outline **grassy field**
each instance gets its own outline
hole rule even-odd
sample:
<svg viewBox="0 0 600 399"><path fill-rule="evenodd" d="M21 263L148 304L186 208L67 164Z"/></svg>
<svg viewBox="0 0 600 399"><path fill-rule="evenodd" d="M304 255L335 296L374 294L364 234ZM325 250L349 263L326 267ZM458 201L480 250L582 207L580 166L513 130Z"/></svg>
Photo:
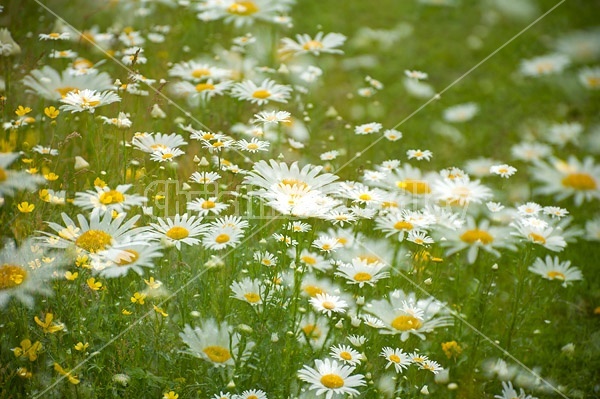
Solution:
<svg viewBox="0 0 600 399"><path fill-rule="evenodd" d="M305 0L203 1L12 1L2 2L0 16L0 102L3 132L0 143L0 398L209 398L213 399L338 398L600 398L600 164L600 49L599 2L579 0L429 0L350 2Z"/></svg>

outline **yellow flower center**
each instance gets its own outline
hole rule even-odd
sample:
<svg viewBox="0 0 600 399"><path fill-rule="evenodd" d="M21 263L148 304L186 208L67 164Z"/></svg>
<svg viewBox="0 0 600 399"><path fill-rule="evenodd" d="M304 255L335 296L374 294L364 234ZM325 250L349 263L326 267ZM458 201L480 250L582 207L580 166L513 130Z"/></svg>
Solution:
<svg viewBox="0 0 600 399"><path fill-rule="evenodd" d="M393 227L397 230L412 230L414 226L409 222L405 221L399 221L395 223Z"/></svg>
<svg viewBox="0 0 600 399"><path fill-rule="evenodd" d="M372 279L372 275L366 272L359 272L354 275L354 280L360 282L369 281Z"/></svg>
<svg viewBox="0 0 600 399"><path fill-rule="evenodd" d="M323 308L330 310L335 309L335 307L336 307L334 303L330 301L325 301L321 304Z"/></svg>
<svg viewBox="0 0 600 399"><path fill-rule="evenodd" d="M260 302L261 299L259 294L250 292L251 293L248 293L244 294L244 298L250 303L256 303Z"/></svg>
<svg viewBox="0 0 600 399"><path fill-rule="evenodd" d="M406 179L407 180L397 182L396 184L398 188L402 189L411 193L420 195L425 194L430 194L431 190L427 182L418 180Z"/></svg>
<svg viewBox="0 0 600 399"><path fill-rule="evenodd" d="M203 351L210 360L215 363L224 363L231 359L231 355L228 349L221 346L208 346L203 349Z"/></svg>
<svg viewBox="0 0 600 399"><path fill-rule="evenodd" d="M479 242L485 245L490 244L494 241L493 236L486 231L478 229L472 229L474 230L469 230L462 234L460 237L461 240L469 244L474 244Z"/></svg>
<svg viewBox="0 0 600 399"><path fill-rule="evenodd" d="M317 262L317 260L313 257L305 255L301 257L301 260L305 263L312 266L313 264L314 266Z"/></svg>
<svg viewBox="0 0 600 399"><path fill-rule="evenodd" d="M361 200L364 201L368 201L372 200L372 196L367 193L364 193L359 196L360 201Z"/></svg>
<svg viewBox="0 0 600 399"><path fill-rule="evenodd" d="M201 78L205 76L209 76L210 75L210 71L208 69L204 68L197 68L199 69L194 69L191 73L192 77L197 78Z"/></svg>
<svg viewBox="0 0 600 399"><path fill-rule="evenodd" d="M13 288L21 285L27 276L27 271L22 267L17 265L9 264L3 264L0 268L0 291Z"/></svg>
<svg viewBox="0 0 600 399"><path fill-rule="evenodd" d="M7 173L6 173L5 169L4 169L0 167L0 182L2 182L6 181L7 177Z"/></svg>
<svg viewBox="0 0 600 399"><path fill-rule="evenodd" d="M309 339L318 339L322 334L319 328L314 324L308 324L302 328L303 331Z"/></svg>
<svg viewBox="0 0 600 399"><path fill-rule="evenodd" d="M216 206L215 202L208 200L206 201L204 201L201 206L202 209L211 209L215 207Z"/></svg>
<svg viewBox="0 0 600 399"><path fill-rule="evenodd" d="M547 273L547 277L552 280L556 279L559 280L563 281L567 278L566 277L562 272L556 271L550 271Z"/></svg>
<svg viewBox="0 0 600 399"><path fill-rule="evenodd" d="M326 374L321 377L320 382L326 387L330 389L336 389L344 386L344 380L339 375L335 374Z"/></svg>
<svg viewBox="0 0 600 399"><path fill-rule="evenodd" d="M128 250L124 250L118 255L118 259L115 263L119 266L125 266L134 263L138 258L139 260L139 254L137 251L130 249L126 249Z"/></svg>
<svg viewBox="0 0 600 399"><path fill-rule="evenodd" d="M317 294L321 294L325 292L319 287L312 285L308 285L303 288L306 293L310 296L312 297L316 297Z"/></svg>
<svg viewBox="0 0 600 399"><path fill-rule="evenodd" d="M259 146L255 143L250 143L247 145L247 149L251 150L255 150L258 149Z"/></svg>
<svg viewBox="0 0 600 399"><path fill-rule="evenodd" d="M227 10L229 13L240 16L249 16L259 11L258 7L253 1L249 1L238 1L229 6Z"/></svg>
<svg viewBox="0 0 600 399"><path fill-rule="evenodd" d="M91 253L95 253L104 249L111 244L112 238L109 234L104 231L100 230L88 230L79 236L75 241L75 245Z"/></svg>
<svg viewBox="0 0 600 399"><path fill-rule="evenodd" d="M308 184L301 180L289 178L285 178L287 179L282 179L280 183L279 184L280 187L288 185L289 186L297 186L300 188L308 188Z"/></svg>
<svg viewBox="0 0 600 399"><path fill-rule="evenodd" d="M201 83L197 85L196 84L195 88L197 92L200 92L208 90L215 90L215 86L213 84L209 83Z"/></svg>
<svg viewBox="0 0 600 399"><path fill-rule="evenodd" d="M82 107L95 107L99 105L100 103L100 101L99 100L95 100L89 99L85 97L82 97L81 102Z"/></svg>
<svg viewBox="0 0 600 399"><path fill-rule="evenodd" d="M362 261L366 261L367 264L371 264L383 261L381 259L375 256L371 255L359 255L358 258Z"/></svg>
<svg viewBox="0 0 600 399"><path fill-rule="evenodd" d="M77 88L69 86L65 86L65 87L55 89L61 96L63 98L70 92L75 90L79 90Z"/></svg>
<svg viewBox="0 0 600 399"><path fill-rule="evenodd" d="M120 192L116 190L109 190L111 191L103 192L100 196L99 200L102 204L106 205L120 203L124 201L125 199L124 195Z"/></svg>
<svg viewBox="0 0 600 399"><path fill-rule="evenodd" d="M339 355L342 359L347 361L352 360L352 355L348 352L344 351L339 354Z"/></svg>
<svg viewBox="0 0 600 399"><path fill-rule="evenodd" d="M539 62L541 63L537 64L535 68L537 73L541 74L552 71L554 69L554 65L550 62Z"/></svg>
<svg viewBox="0 0 600 399"><path fill-rule="evenodd" d="M219 234L215 239L216 242L220 244L222 244L230 241L230 236L224 233L223 234Z"/></svg>
<svg viewBox="0 0 600 399"><path fill-rule="evenodd" d="M392 354L387 358L391 361L395 363L400 363L401 361L400 357L395 354Z"/></svg>
<svg viewBox="0 0 600 399"><path fill-rule="evenodd" d="M531 233L527 236L534 242L542 245L546 243L546 239L542 235L534 233Z"/></svg>
<svg viewBox="0 0 600 399"><path fill-rule="evenodd" d="M259 99L266 99L270 97L271 95L271 94L268 90L262 89L260 89L253 92L252 97Z"/></svg>
<svg viewBox="0 0 600 399"><path fill-rule="evenodd" d="M577 190L585 191L590 190L594 190L597 188L597 184L594 178L590 174L584 173L571 173L564 177L561 182L563 186Z"/></svg>
<svg viewBox="0 0 600 399"><path fill-rule="evenodd" d="M311 40L303 44L303 49L309 51L314 50L318 50L323 48L324 47L322 43L319 41L313 40Z"/></svg>
<svg viewBox="0 0 600 399"><path fill-rule="evenodd" d="M158 143L150 146L151 149L155 151L158 150L165 149L169 148L165 145L160 143Z"/></svg>
<svg viewBox="0 0 600 399"><path fill-rule="evenodd" d="M258 396L254 395L250 395L245 399L258 399Z"/></svg>
<svg viewBox="0 0 600 399"><path fill-rule="evenodd" d="M323 244L322 246L322 250L326 251L331 250L332 246L329 244Z"/></svg>
<svg viewBox="0 0 600 399"><path fill-rule="evenodd" d="M587 85L591 88L596 88L600 87L600 77L594 76L590 76L586 78Z"/></svg>
<svg viewBox="0 0 600 399"><path fill-rule="evenodd" d="M162 155L162 159L169 159L173 157L173 154L171 153L166 153Z"/></svg>
<svg viewBox="0 0 600 399"><path fill-rule="evenodd" d="M167 231L166 234L167 237L174 240L181 240L187 238L189 235L189 230L183 227L179 226L174 226Z"/></svg>
<svg viewBox="0 0 600 399"><path fill-rule="evenodd" d="M395 329L401 331L406 331L419 329L422 325L421 321L413 316L409 315L402 315L397 317L392 321L391 326Z"/></svg>

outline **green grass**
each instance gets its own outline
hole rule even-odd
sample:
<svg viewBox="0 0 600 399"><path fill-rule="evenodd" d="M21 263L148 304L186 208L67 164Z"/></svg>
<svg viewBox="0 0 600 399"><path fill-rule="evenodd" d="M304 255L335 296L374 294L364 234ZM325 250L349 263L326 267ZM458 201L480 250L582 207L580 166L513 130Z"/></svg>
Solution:
<svg viewBox="0 0 600 399"><path fill-rule="evenodd" d="M515 363L515 358L570 398L599 398L600 342L597 310L600 304L599 250L584 232L557 255L538 245L515 241L516 251L502 250L499 258L480 250L476 263L468 264L465 251L449 256L441 244L444 232L437 224L428 232L437 241L425 249L440 262L422 258L422 246L385 237L372 220L361 220L348 228L359 239L352 249L359 251L374 246L390 253L389 278L362 288L346 284L331 271L314 274L336 282L350 301L385 299L394 288L439 299L455 314L454 325L428 332L424 341L412 335L406 342L365 325L353 326L351 315L319 316L328 328L326 344L308 346L301 328L309 315L318 315L299 288L308 271L298 266L301 252L333 225L317 218L302 220L312 225L310 233L287 233L283 226L294 219L271 209L254 196L225 194L231 206L227 213L245 217L262 212L269 217L250 219L241 245L216 252L199 245L165 249L155 240L162 253L142 277L132 272L121 278L106 278L75 264L74 249L57 251L65 258L53 279L45 282L55 295L37 296L32 309L14 300L0 310L0 398L40 397L49 398L159 398L171 390L182 398L210 398L222 391L237 395L248 389L262 389L269 398L311 398L316 394L298 378L298 370L328 356L331 345L349 344L348 335L365 335L368 343L358 349L365 357L353 373L365 375L366 385L359 388L361 398L422 397L421 388L427 384L431 397L492 398L502 392L501 379L489 371L490 363L503 358L511 367L513 384L539 398L560 397L547 389L536 389L528 382L534 374ZM468 161L482 156L515 166L519 172L509 179L486 175L481 182L492 189L493 199L511 208L530 201L567 208L573 219L569 230L584 229L586 222L598 216L598 198L577 207L571 197L561 201L534 192L541 185L531 176L532 164L514 159L510 147L526 139L547 142L547 132L538 126L577 121L585 127L578 143L552 147L557 158L599 156L586 142L598 140L599 91L586 90L576 79L581 67L598 65L598 60L574 64L560 74L536 78L519 75L520 61L549 53L555 40L571 32L594 28L600 3L569 0L454 85L455 81L556 3L539 0L537 14L519 21L496 11L490 2L460 1L458 7L428 6L412 1L347 2L300 0L291 10L292 29L261 23L239 29L220 21L200 22L193 11L158 3L148 17L134 17L139 2L90 2L49 1L46 5L79 30L122 31L127 27L145 34L158 24L172 27L164 42L143 45L149 63L133 67L147 78L177 80L167 75L172 64L200 57L218 64L225 56L217 47L229 48L232 39L251 31L257 39L255 48L227 66L238 69L244 60L277 70L283 61L277 55L279 40L299 33L338 32L347 36L343 54L305 58L324 72L306 94L273 108L289 111L311 133L302 150L290 148L283 126L267 152L254 154L226 151L221 157L248 171L260 159L323 165L344 180L361 181L363 173L392 158L428 173L451 167L464 168ZM142 215L136 225L147 226L157 218L185 212L186 192L151 185L168 180L184 183L195 170L220 172L219 190L246 193L249 189L241 186L244 175L220 171L211 154L179 127L181 122L242 139L230 129L266 108L223 96L196 108L177 98L177 107L155 91L144 97L121 92L122 101L98 108L94 114L62 112L53 122L43 116L45 107L62 105L26 91L21 79L46 64L61 72L70 62L47 57L54 48L70 49L93 62L104 61L98 68L126 84L129 72L83 41L39 42L38 34L56 31L56 19L33 1L8 1L0 17L0 26L8 28L23 53L1 59L6 88L0 104L3 123L13 120L18 105L29 106L36 121L27 126L3 131L2 150L23 153L6 171L36 167L39 175L54 171L60 178L40 184L38 189L66 190L68 199L93 187L99 177L112 188L125 183L134 184L130 192L147 196L152 215L135 206L126 216ZM21 242L51 231L46 222L62 223L62 211L72 218L88 213L69 203L62 206L43 202L36 191L19 190L14 196L6 194L0 214L1 238ZM182 352L188 348L179 336L185 325L200 326L209 318L228 323L244 345L255 343L247 359L234 352L235 365L222 368ZM189 142L175 164L151 162L149 155L121 143L132 139L135 132L179 133ZM433 374L413 366L397 376L379 353L386 346L424 353L449 371L449 381L435 381ZM564 288L527 271L536 257L558 256L581 269L584 279ZM232 297L231 284L246 277L267 281L282 278L281 290L273 288L270 302L257 308ZM460 141L435 131L445 108L467 102L477 103L480 111L471 121L453 125L460 133ZM453 86L409 119L405 119L429 100L410 96L402 83L405 69L425 70L436 93ZM360 45L360 29L392 30L402 23L413 31L387 48L376 43ZM376 135L356 136L354 126L377 121L387 130L404 120L401 140L392 143ZM165 294L136 305L130 297L146 289L150 275L163 283ZM13 350L26 338L43 346L35 360L15 356ZM66 327L61 331L46 334L33 319L50 313ZM115 117L120 111L129 113L133 126L123 130L102 123L98 116ZM356 94L369 75L385 86L369 99ZM266 268L252 258L255 251L269 251L280 259L276 268ZM407 149L432 150L431 162L407 160ZM465 212L479 220L491 218L484 205L471 204ZM448 359L440 344L456 340L463 352ZM288 234L299 242L295 250L271 238L273 233ZM54 362L78 376L79 384L72 384L53 369ZM295 82L292 72L265 74L283 85ZM58 149L56 158L31 151L36 143ZM348 61L367 55L376 61L370 68ZM77 172L73 167L75 156L84 157L91 166ZM327 164L318 155L336 149L342 155ZM155 120L149 112L158 103L168 117ZM33 213L21 213L16 209L24 200L35 205ZM116 373L129 376L127 387L114 381ZM92 276L103 285L95 292L86 282ZM223 265L211 268L212 254L222 258ZM80 274L74 282L64 279L64 271ZM342 259L344 251L324 255L330 260ZM198 166L195 156L211 161L208 167ZM168 89L158 82L152 86L169 97ZM30 379L17 375L20 367L32 373ZM169 199L169 208L161 210L162 194ZM83 352L73 348L79 342L90 344ZM474 35L481 41L478 48L469 47ZM354 304L351 312L363 312L363 306ZM9 284L1 279L0 296ZM561 348L574 343L573 353ZM339 117L327 114L332 106ZM238 80L252 75L247 69ZM162 317L153 304L169 315ZM115 42L113 51L125 47Z"/></svg>

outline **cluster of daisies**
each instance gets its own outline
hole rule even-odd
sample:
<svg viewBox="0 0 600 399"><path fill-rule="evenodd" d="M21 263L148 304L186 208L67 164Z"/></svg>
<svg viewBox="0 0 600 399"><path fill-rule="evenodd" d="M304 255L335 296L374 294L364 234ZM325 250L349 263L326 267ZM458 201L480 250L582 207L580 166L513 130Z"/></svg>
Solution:
<svg viewBox="0 0 600 399"><path fill-rule="evenodd" d="M20 104L2 125L5 132L0 155L0 206L15 213L3 219L21 244L8 239L0 252L0 310L45 307L45 317L32 317L37 334L74 334L50 312L56 290L80 297L112 287L127 304L116 301L124 317L151 304L158 328L170 323L169 353L215 381L207 384L214 399L267 399L275 388L247 375L257 372L257 359L265 360L265 345L282 345L295 356L285 391L301 398L357 396L374 389L388 398L415 391L427 396L429 380L456 390L448 370L459 370L462 348L455 340L432 345L455 330L456 306L427 295L417 277L422 270L450 260L468 272L475 264L499 263L531 249L538 255L524 266L536 283L568 287L584 279L581 269L562 256L566 247L580 239L600 241L600 215L579 226L564 203L583 208L600 200L600 167L592 157L566 156L572 148L592 147L600 132L575 120L540 122L511 147L512 163L489 158L470 159L463 165L434 169L434 150L417 148L405 150L405 157L372 162L346 180L341 180L361 153L352 157L335 140L352 132L361 140L399 142L405 134L378 121L347 124L339 136L334 132L318 152L311 126L311 92L324 82L327 63L316 60L340 55L347 39L342 33L295 34L273 40L271 55L263 54L269 40L257 26L264 23L276 30L291 29L293 0L205 0L196 2L167 0L140 4L120 3L117 9L143 19L170 8L191 13L202 26L222 23L242 34L202 55L184 45L182 59L159 66L161 50L175 32L166 24L138 30L116 24L104 31L95 26L82 33L63 22L36 37L45 45L51 44L46 64L25 72L20 80L1 80L10 102L15 89L44 101L43 113ZM522 80L569 74L590 94L600 87L600 35L595 30L568 34L555 42L555 53L525 60L515 69ZM20 331L8 363L17 379L33 380L46 340L32 342L31 330ZM469 100L444 108L435 129L449 137L461 137L460 127L477 119L484 105ZM366 43L388 48L411 34L411 27L401 25L386 31L360 30L352 43L358 48ZM401 83L408 94L420 98L437 98L428 72L406 69ZM221 110L236 109L221 131L213 131L195 117L199 110L217 114ZM17 57L22 50L6 29L0 30L0 57ZM84 368L76 375L54 362L55 377L75 385L87 383ZM386 86L368 75L357 92L362 99L377 96ZM517 179L530 180L533 192L509 197L504 188ZM199 308L183 316L180 304L167 308L171 289ZM500 398L533 398L504 378ZM120 137L106 159L98 146L100 134ZM119 371L111 381L125 390L132 377ZM199 292L179 292L206 273ZM128 70L123 81L108 72L115 63ZM83 57L100 58L84 46L102 50L107 57L95 62ZM74 354L87 354L88 342L77 341ZM338 122L343 119L332 106L323 115ZM147 289L129 293L141 276ZM180 396L169 385L163 398L176 399ZM37 208L42 215L35 225L27 219ZM139 117L142 103L150 120ZM156 183L165 185L165 192L156 192ZM453 1L435 1L436 5L452 5ZM280 320L268 319L279 312L284 314ZM63 356L65 363L82 359ZM171 117L176 108L185 116ZM221 296L211 297L209 287ZM182 274L193 280L178 281ZM173 182L176 194L166 187Z"/></svg>

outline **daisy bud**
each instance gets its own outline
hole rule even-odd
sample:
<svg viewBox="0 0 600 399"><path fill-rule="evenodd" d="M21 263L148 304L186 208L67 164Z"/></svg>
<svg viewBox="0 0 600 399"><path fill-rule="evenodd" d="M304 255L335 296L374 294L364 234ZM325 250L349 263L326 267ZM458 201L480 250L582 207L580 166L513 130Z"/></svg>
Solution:
<svg viewBox="0 0 600 399"><path fill-rule="evenodd" d="M567 344L561 348L561 351L566 354L568 355L572 355L574 353L575 349L575 345L573 343L569 343Z"/></svg>
<svg viewBox="0 0 600 399"><path fill-rule="evenodd" d="M237 327L237 329L241 332L248 334L252 334L253 332L253 330L251 326L244 324L239 324Z"/></svg>
<svg viewBox="0 0 600 399"><path fill-rule="evenodd" d="M361 320L361 319L357 317L353 317L351 320L351 325L356 328L360 326L362 321Z"/></svg>
<svg viewBox="0 0 600 399"><path fill-rule="evenodd" d="M335 325L336 328L341 329L343 328L343 321L341 320L339 320Z"/></svg>
<svg viewBox="0 0 600 399"><path fill-rule="evenodd" d="M166 118L167 115L166 114L158 105L159 104L154 104L150 113L153 118L158 118L162 119Z"/></svg>
<svg viewBox="0 0 600 399"><path fill-rule="evenodd" d="M458 388L458 384L454 383L451 383L447 385L447 388L450 390L456 390Z"/></svg>
<svg viewBox="0 0 600 399"><path fill-rule="evenodd" d="M447 369L442 369L435 375L434 380L436 383L440 384L444 384L448 383L449 379L449 370Z"/></svg>
<svg viewBox="0 0 600 399"><path fill-rule="evenodd" d="M275 343L279 341L279 337L277 333L272 333L271 336L271 342Z"/></svg>
<svg viewBox="0 0 600 399"><path fill-rule="evenodd" d="M204 157L202 157L202 158L199 162L199 166L208 166L209 164L208 160Z"/></svg>
<svg viewBox="0 0 600 399"><path fill-rule="evenodd" d="M429 395L428 386L426 385L424 385L420 391L421 394L425 395Z"/></svg>
<svg viewBox="0 0 600 399"><path fill-rule="evenodd" d="M75 159L75 163L74 168L76 171L87 168L90 166L88 162L83 158L80 156L76 156Z"/></svg>
<svg viewBox="0 0 600 399"><path fill-rule="evenodd" d="M365 304L365 300L364 296L359 296L356 300L356 304L361 306Z"/></svg>
<svg viewBox="0 0 600 399"><path fill-rule="evenodd" d="M233 380L232 380L227 384L227 388L230 389L234 389L236 386Z"/></svg>
<svg viewBox="0 0 600 399"><path fill-rule="evenodd" d="M182 190L187 191L191 189L191 186L187 183L184 182L182 185Z"/></svg>
<svg viewBox="0 0 600 399"><path fill-rule="evenodd" d="M430 278L426 278L428 279L424 280L424 284L429 285L433 284L432 283L432 279Z"/></svg>

